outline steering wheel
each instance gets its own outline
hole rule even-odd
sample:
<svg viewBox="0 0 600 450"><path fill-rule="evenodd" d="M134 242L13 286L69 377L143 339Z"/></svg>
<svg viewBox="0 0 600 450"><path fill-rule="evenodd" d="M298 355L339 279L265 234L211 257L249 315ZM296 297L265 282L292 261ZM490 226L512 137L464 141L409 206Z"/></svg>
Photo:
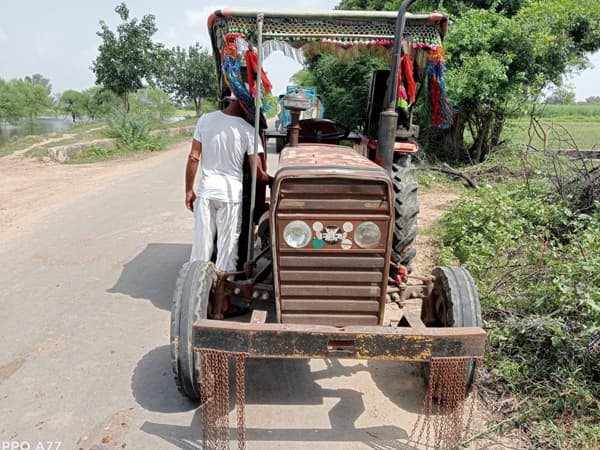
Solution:
<svg viewBox="0 0 600 450"><path fill-rule="evenodd" d="M310 119L305 119L300 121L300 133L299 138L300 142L336 142L347 137L350 131L347 127L340 123L329 119L312 118Z"/></svg>

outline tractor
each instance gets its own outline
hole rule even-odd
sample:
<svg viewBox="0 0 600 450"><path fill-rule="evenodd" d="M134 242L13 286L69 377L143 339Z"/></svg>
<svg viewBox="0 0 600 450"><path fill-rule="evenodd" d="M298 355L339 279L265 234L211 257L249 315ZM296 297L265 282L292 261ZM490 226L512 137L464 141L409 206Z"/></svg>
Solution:
<svg viewBox="0 0 600 450"><path fill-rule="evenodd" d="M300 121L300 115L310 104L302 92L291 92L281 100L292 116L269 195L256 179L256 167L247 167L243 231L240 240L240 268L234 272L217 274L211 262L186 263L181 269L174 293L171 320L171 354L175 381L182 394L193 399L203 399L202 351L261 358L343 358L416 361L428 366L437 358L482 358L486 340L476 286L469 272L461 267L436 267L430 275L416 275L410 271L415 252L418 207L413 153L417 151L418 126L412 124L412 107L416 100L415 89L436 92L436 121L445 120L441 73L435 70L449 19L441 14L411 14L406 11L412 0L404 0L398 12L364 11L296 11L216 10L208 19L221 99L233 91L239 99L248 98L258 142L266 129L261 123L261 92L266 81L262 69L263 59L277 49L298 60L313 52L332 52L343 58L366 51L391 57L391 68L373 73L365 123L352 132L334 121L316 118ZM253 313L244 320L223 320L223 300L226 295L250 306ZM466 396L473 383L476 366L471 360L460 375L462 395ZM387 303L398 302L402 316L391 319L386 315ZM403 308L408 300L418 302L418 308Z"/></svg>

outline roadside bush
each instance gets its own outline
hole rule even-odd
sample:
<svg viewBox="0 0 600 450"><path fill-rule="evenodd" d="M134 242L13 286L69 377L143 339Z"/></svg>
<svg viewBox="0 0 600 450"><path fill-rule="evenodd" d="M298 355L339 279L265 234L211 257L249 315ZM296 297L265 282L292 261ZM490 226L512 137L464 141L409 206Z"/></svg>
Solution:
<svg viewBox="0 0 600 450"><path fill-rule="evenodd" d="M126 112L117 110L109 118L107 122L108 125L107 136L116 139L120 148L130 151L136 151L145 150L152 151L159 150L163 145L162 139L158 136L150 136L151 124L151 120L142 115L136 114L127 114Z"/></svg>
<svg viewBox="0 0 600 450"><path fill-rule="evenodd" d="M527 185L507 183L494 188L488 187L463 200L444 218L442 226L440 264L460 263L471 271L479 286L485 323L490 345L486 365L498 381L522 399L515 420L541 448L593 448L592 442L597 443L600 412L600 356L590 347L593 340L600 332L600 204L588 214L575 214L550 183L540 179ZM578 433L568 433L573 426L578 427Z"/></svg>

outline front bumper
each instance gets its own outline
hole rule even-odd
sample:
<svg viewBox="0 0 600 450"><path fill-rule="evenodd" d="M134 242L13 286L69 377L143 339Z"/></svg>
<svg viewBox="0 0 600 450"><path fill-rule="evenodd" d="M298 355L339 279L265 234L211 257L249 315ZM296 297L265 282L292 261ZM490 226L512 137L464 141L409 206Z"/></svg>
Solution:
<svg viewBox="0 0 600 450"><path fill-rule="evenodd" d="M427 361L434 357L480 357L484 354L486 339L486 332L479 327L445 328L362 326L351 326L340 328L326 326L292 325L265 323L258 324L213 320L199 320L193 326L193 345L195 352L204 349L245 353L250 357L263 358L343 358L381 360L416 361Z"/></svg>

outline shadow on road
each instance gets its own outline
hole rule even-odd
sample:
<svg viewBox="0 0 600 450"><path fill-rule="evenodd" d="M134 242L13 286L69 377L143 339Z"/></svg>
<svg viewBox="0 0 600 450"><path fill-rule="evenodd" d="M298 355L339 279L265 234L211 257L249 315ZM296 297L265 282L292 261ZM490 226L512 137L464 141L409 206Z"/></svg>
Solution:
<svg viewBox="0 0 600 450"><path fill-rule="evenodd" d="M421 363L415 362L383 361L372 360L367 363L369 372L373 381L379 390L393 403L403 410L414 413L420 413L426 388L422 370Z"/></svg>
<svg viewBox="0 0 600 450"><path fill-rule="evenodd" d="M246 439L249 443L258 441L299 443L304 442L361 442L373 449L396 449L407 450L413 448L400 441L408 438L407 429L392 425L357 427L356 424L367 409L361 391L347 388L334 389L321 387L317 381L326 378L349 377L359 372L368 371L379 387L395 404L408 411L413 411L419 408L418 402L405 400L415 397L414 392L409 396L405 394L410 390L422 390L422 386L416 387L409 381L411 368L402 367L397 363L370 363L366 365L358 361L353 366L343 365L337 360L325 360L327 368L312 372L308 360L286 359L248 359L246 363L246 405L266 405L314 406L325 405L325 399L335 399L334 404L328 411L329 425L322 428L302 428L301 418L289 419L296 426L289 428L280 428L286 425L286 420L280 420L272 428L261 426L270 416L256 418L247 411ZM171 375L169 347L165 345L155 349L144 356L135 369L132 381L134 397L141 406L152 411L171 412L188 410L197 406L184 399L177 391ZM147 421L142 426L142 430L156 436L181 449L201 449L201 406L199 406L189 426L156 423ZM233 365L230 365L230 410L234 415L235 401L235 386ZM230 416L230 434L232 441L236 439L235 415ZM251 425L258 420L259 426Z"/></svg>
<svg viewBox="0 0 600 450"><path fill-rule="evenodd" d="M148 353L138 362L132 376L131 385L133 395L139 405L147 410L156 412L171 413L189 411L197 407L197 404L188 400L179 393L174 382L171 364L170 348L168 344L154 349Z"/></svg>
<svg viewBox="0 0 600 450"><path fill-rule="evenodd" d="M151 435L157 436L177 448L184 450L197 450L202 449L201 422L201 410L197 409L189 426L170 425L145 421L141 426L141 430Z"/></svg>
<svg viewBox="0 0 600 450"><path fill-rule="evenodd" d="M124 265L121 275L114 286L106 291L110 293L122 293L131 297L150 300L156 307L166 310L171 310L172 297L175 284L180 268L189 259L191 245L183 244L151 243L136 257Z"/></svg>

